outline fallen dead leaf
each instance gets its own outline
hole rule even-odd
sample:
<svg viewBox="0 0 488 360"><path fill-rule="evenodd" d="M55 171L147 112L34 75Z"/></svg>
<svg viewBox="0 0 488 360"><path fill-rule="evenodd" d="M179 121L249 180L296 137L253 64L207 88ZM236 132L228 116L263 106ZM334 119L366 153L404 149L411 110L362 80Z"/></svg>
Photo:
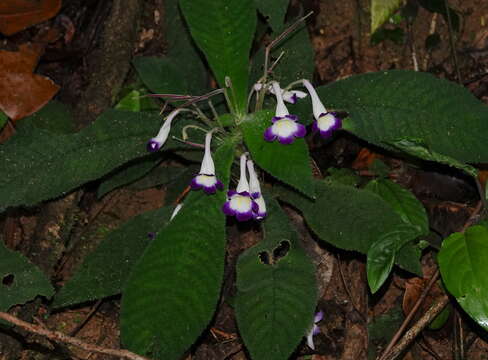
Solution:
<svg viewBox="0 0 488 360"><path fill-rule="evenodd" d="M42 49L38 46L27 44L23 44L19 46L19 51L15 52L0 50L0 109L14 122L27 116L35 112L41 108L55 95L59 88L53 81L43 76L35 74L33 72L38 61Z"/></svg>
<svg viewBox="0 0 488 360"><path fill-rule="evenodd" d="M8 36L25 29L33 25L40 23L49 19L57 14L61 7L61 0L9 0L9 1L0 1L0 32Z"/></svg>

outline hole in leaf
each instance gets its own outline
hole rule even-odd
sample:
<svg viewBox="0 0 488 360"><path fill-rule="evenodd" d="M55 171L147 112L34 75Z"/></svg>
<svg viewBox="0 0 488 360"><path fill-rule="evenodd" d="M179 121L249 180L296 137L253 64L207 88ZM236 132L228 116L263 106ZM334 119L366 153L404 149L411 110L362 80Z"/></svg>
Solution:
<svg viewBox="0 0 488 360"><path fill-rule="evenodd" d="M276 262L280 259L286 256L290 249L290 242L286 240L282 241L281 241L279 245L273 250L273 256L274 262Z"/></svg>
<svg viewBox="0 0 488 360"><path fill-rule="evenodd" d="M2 280L2 285L9 287L13 284L15 278L13 274L9 274L9 275L4 276Z"/></svg>
<svg viewBox="0 0 488 360"><path fill-rule="evenodd" d="M259 259L263 264L270 265L270 257L268 252L264 251L263 251L258 254Z"/></svg>

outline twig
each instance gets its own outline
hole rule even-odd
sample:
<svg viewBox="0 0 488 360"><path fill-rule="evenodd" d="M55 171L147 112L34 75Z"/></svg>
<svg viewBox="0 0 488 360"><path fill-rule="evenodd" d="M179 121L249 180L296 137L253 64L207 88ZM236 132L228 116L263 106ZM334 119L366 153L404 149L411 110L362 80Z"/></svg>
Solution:
<svg viewBox="0 0 488 360"><path fill-rule="evenodd" d="M99 299L96 303L85 317L81 323L79 323L77 327L69 333L69 336L75 336L87 323L92 317L98 309L103 301L103 299Z"/></svg>
<svg viewBox="0 0 488 360"><path fill-rule="evenodd" d="M345 280L345 277L343 273L341 264L342 262L340 257L338 254L338 266L339 272L343 285L344 288L354 309L360 317L365 324L367 323L367 320L364 314L362 313L357 305L353 299L354 299L347 284Z"/></svg>
<svg viewBox="0 0 488 360"><path fill-rule="evenodd" d="M4 312L0 312L0 319L4 320L21 328L31 333L43 336L56 342L69 344L80 348L89 352L102 354L119 357L132 360L149 360L149 358L144 357L126 350L104 348L100 346L83 342L76 338L68 336L58 331L51 331L39 325L32 324L19 319L14 316Z"/></svg>
<svg viewBox="0 0 488 360"><path fill-rule="evenodd" d="M452 24L451 16L450 11L448 4L448 0L444 0L444 2L446 13L448 29L450 48L457 76L458 83L462 85L463 81L461 75L458 62L457 57L454 40Z"/></svg>
<svg viewBox="0 0 488 360"><path fill-rule="evenodd" d="M425 299L434 283L436 282L439 277L439 270L437 269L419 298L417 300L414 306L404 320L402 324L393 337L387 347L383 353L379 358L379 360L384 360L388 359L388 355L393 348L395 344L399 339L403 333L405 329L415 314L423 301ZM404 338L407 336L405 334ZM414 327L418 325L416 324ZM402 342L404 341L402 338Z"/></svg>
<svg viewBox="0 0 488 360"><path fill-rule="evenodd" d="M447 295L445 295L437 301L418 321L412 328L407 331L400 342L390 351L388 355L382 357L385 360L394 360L398 358L408 346L418 335L425 327L429 325L432 320L440 313L449 302L449 299Z"/></svg>

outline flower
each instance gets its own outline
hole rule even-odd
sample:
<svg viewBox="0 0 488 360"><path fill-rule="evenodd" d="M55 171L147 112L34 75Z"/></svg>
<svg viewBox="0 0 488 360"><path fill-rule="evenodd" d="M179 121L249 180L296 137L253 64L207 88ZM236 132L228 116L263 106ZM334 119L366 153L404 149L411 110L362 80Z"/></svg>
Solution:
<svg viewBox="0 0 488 360"><path fill-rule="evenodd" d="M282 96L284 101L295 105L299 98L300 99L305 98L308 94L305 92L298 90L286 90L280 89L282 94ZM262 84L257 82L254 86L254 90L259 92L262 88ZM268 86L267 90L271 93L275 95L275 91L273 87L273 86Z"/></svg>
<svg viewBox="0 0 488 360"><path fill-rule="evenodd" d="M183 203L178 203L180 204L177 204L172 213L170 217L170 221L174 220L173 219L179 212L183 206Z"/></svg>
<svg viewBox="0 0 488 360"><path fill-rule="evenodd" d="M236 190L231 190L227 192L227 202L223 205L222 210L227 216L236 216L238 221L246 221L257 216L255 215L259 210L259 205L254 200L249 192L250 190L246 174L246 153L240 156L240 178Z"/></svg>
<svg viewBox="0 0 488 360"><path fill-rule="evenodd" d="M315 120L312 126L314 131L319 131L322 137L329 137L333 131L338 129L342 126L342 122L340 118L333 112L328 112L318 96L317 92L315 90L309 81L304 79L303 84L307 89L310 95L312 102L313 112Z"/></svg>
<svg viewBox="0 0 488 360"><path fill-rule="evenodd" d="M159 150L163 146L167 139L171 128L171 123L174 118L179 112L184 109L174 109L168 116L166 120L161 127L156 137L150 139L147 144L147 151L151 152L155 152Z"/></svg>
<svg viewBox="0 0 488 360"><path fill-rule="evenodd" d="M320 328L316 325L323 319L323 315L324 315L322 311L320 311L315 314L314 318L314 322L312 328L307 335L307 344L311 349L315 350L315 347L313 341L313 336L317 335L320 331Z"/></svg>
<svg viewBox="0 0 488 360"><path fill-rule="evenodd" d="M211 147L210 147L213 130L207 132L205 139L205 151L201 166L200 172L192 179L191 184L191 188L194 190L198 190L203 188L204 192L208 194L214 194L217 189L223 190L223 186L222 182L215 177L215 166L211 154Z"/></svg>
<svg viewBox="0 0 488 360"><path fill-rule="evenodd" d="M296 115L290 115L284 103L280 88L278 82L273 82L272 85L273 86L277 101L277 105L275 115L272 119L273 125L266 129L264 133L264 139L271 142L278 138L278 141L282 144L291 144L296 137L304 137L306 133L305 127L301 124L297 122L298 118Z"/></svg>
<svg viewBox="0 0 488 360"><path fill-rule="evenodd" d="M266 207L262 193L260 188L260 184L255 171L253 161L248 159L247 163L247 167L249 174L249 182L250 192L252 197L257 204L259 208L254 217L259 220L264 218L267 214Z"/></svg>

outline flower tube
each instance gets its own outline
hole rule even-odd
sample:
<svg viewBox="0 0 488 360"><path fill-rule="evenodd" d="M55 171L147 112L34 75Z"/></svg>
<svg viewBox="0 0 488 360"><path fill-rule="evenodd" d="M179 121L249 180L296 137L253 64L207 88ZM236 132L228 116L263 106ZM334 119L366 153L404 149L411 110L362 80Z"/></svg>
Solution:
<svg viewBox="0 0 488 360"><path fill-rule="evenodd" d="M150 139L147 144L147 151L151 152L155 152L159 150L164 144L167 140L171 127L172 121L177 114L184 109L175 109L170 113L165 121L161 127L156 137Z"/></svg>
<svg viewBox="0 0 488 360"><path fill-rule="evenodd" d="M298 90L286 90L280 89L282 94L283 99L284 101L292 104L296 104L299 98L300 99L305 98L308 94L305 92ZM257 83L253 86L255 91L259 91L261 90L263 85L261 83ZM268 85L267 89L270 93L275 94L275 91L273 87Z"/></svg>
<svg viewBox="0 0 488 360"><path fill-rule="evenodd" d="M227 192L227 202L223 205L222 210L227 216L235 216L238 221L246 221L255 217L255 215L259 210L259 206L251 197L249 185L246 173L246 153L240 156L240 178L236 190L231 190Z"/></svg>
<svg viewBox="0 0 488 360"><path fill-rule="evenodd" d="M308 80L304 79L303 84L307 89L310 95L312 101L313 113L315 120L312 126L314 131L319 131L322 137L329 137L332 133L334 131L338 129L342 126L342 122L340 118L336 116L335 112L328 112L318 96L316 91Z"/></svg>
<svg viewBox="0 0 488 360"><path fill-rule="evenodd" d="M311 349L315 350L315 348L313 340L313 336L317 335L320 331L320 329L317 325L323 318L323 311L320 311L315 314L314 318L314 322L312 328L308 334L307 335L307 344Z"/></svg>
<svg viewBox="0 0 488 360"><path fill-rule="evenodd" d="M195 190L203 189L206 194L214 194L217 189L222 190L223 186L222 182L215 177L215 166L212 158L211 151L211 142L212 134L214 130L210 130L212 131L207 132L205 139L205 150L204 155L201 166L200 172L192 179L191 186L192 189Z"/></svg>
<svg viewBox="0 0 488 360"><path fill-rule="evenodd" d="M248 159L247 163L247 167L249 174L249 184L251 196L258 205L259 208L254 217L259 220L264 218L267 215L265 202L261 191L260 184L255 171L253 161Z"/></svg>
<svg viewBox="0 0 488 360"><path fill-rule="evenodd" d="M304 137L306 133L305 127L301 124L297 122L298 118L296 115L290 115L283 100L282 92L277 82L273 82L272 85L277 99L277 103L275 115L272 119L273 125L266 129L264 133L264 139L271 142L277 139L282 144L290 144L294 142L295 138Z"/></svg>

